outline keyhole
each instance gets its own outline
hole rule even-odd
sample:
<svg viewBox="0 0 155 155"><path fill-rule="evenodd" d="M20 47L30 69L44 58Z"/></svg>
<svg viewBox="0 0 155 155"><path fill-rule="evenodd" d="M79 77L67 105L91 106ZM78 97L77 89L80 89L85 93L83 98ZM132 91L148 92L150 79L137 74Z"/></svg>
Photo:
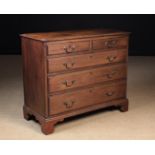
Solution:
<svg viewBox="0 0 155 155"><path fill-rule="evenodd" d="M88 91L91 93L94 91L91 89Z"/></svg>
<svg viewBox="0 0 155 155"><path fill-rule="evenodd" d="M91 56L90 54L89 58L93 58L92 54Z"/></svg>
<svg viewBox="0 0 155 155"><path fill-rule="evenodd" d="M93 73L93 72L89 72L91 76Z"/></svg>

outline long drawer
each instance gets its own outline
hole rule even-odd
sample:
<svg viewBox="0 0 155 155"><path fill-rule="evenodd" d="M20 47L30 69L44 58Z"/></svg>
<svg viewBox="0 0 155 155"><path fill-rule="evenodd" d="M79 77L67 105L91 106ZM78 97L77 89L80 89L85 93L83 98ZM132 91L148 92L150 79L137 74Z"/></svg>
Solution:
<svg viewBox="0 0 155 155"><path fill-rule="evenodd" d="M61 71L66 71L79 68L91 66L100 65L109 64L119 62L125 62L127 57L127 50L111 50L113 51L98 52L90 54L76 55L72 56L60 57L56 58L52 58L48 59L47 67L48 69L48 73L56 72Z"/></svg>
<svg viewBox="0 0 155 155"><path fill-rule="evenodd" d="M57 91L65 90L78 87L85 86L92 84L98 83L106 81L119 79L127 77L126 76L126 64L115 64L117 65L112 65L104 67L99 67L92 69L75 72L63 74L60 74L53 76L48 77L48 81L49 91L51 93Z"/></svg>
<svg viewBox="0 0 155 155"><path fill-rule="evenodd" d="M97 104L104 103L104 102L116 99L123 98L127 95L125 94L126 90L126 80L125 82L124 80L117 83L110 84L106 85L100 85L95 87L79 90L74 91L67 93L51 96L49 96L49 114L52 115L61 113L77 109L95 104Z"/></svg>

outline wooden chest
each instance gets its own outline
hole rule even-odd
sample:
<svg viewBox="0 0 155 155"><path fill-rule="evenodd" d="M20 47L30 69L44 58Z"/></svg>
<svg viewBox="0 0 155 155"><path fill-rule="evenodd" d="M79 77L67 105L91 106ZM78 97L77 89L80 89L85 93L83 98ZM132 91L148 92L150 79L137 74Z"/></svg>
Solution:
<svg viewBox="0 0 155 155"><path fill-rule="evenodd" d="M126 94L127 82L127 66L128 44L128 39L129 33L120 31L100 29L94 29L92 30L67 31L59 32L41 33L21 34L22 43L23 63L24 94L25 98L24 111L24 117L27 121L33 117L30 116L35 116L36 120L41 124L41 129L44 134L49 134L53 132L54 126L57 122L62 121L66 118L87 112L110 106L118 107L122 111L128 111L128 102Z"/></svg>

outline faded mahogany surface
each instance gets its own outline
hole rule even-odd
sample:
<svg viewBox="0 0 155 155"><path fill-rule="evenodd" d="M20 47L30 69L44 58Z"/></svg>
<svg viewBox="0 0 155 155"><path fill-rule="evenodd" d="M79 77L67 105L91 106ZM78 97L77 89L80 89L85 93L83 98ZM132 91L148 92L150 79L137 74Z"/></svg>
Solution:
<svg viewBox="0 0 155 155"><path fill-rule="evenodd" d="M96 29L91 30L80 30L43 33L22 34L21 37L22 43L23 65L24 93L25 104L23 108L24 112L24 116L27 121L33 116L37 119L41 125L42 132L45 134L51 134L54 130L54 125L59 122L64 120L65 118L111 106L119 107L121 111L128 111L128 100L126 95L127 75L127 66L128 44L128 32L123 32L114 30Z"/></svg>

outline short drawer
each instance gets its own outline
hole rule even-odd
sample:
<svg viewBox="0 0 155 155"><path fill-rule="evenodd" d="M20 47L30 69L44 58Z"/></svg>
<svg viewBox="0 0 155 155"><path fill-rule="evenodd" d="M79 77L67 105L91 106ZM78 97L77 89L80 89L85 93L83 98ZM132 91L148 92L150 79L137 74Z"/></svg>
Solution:
<svg viewBox="0 0 155 155"><path fill-rule="evenodd" d="M124 78L126 77L126 64L116 64L118 65L113 65L104 67L100 67L92 69L81 71L69 73L56 75L55 76L51 76L48 78L49 88L49 92L51 93L56 91L60 91L69 89L74 88L85 86L92 84L98 83L106 81L114 80Z"/></svg>
<svg viewBox="0 0 155 155"><path fill-rule="evenodd" d="M119 62L125 62L127 57L127 50L111 50L113 51L99 52L98 52L90 54L77 55L71 56L62 57L54 58L49 58L47 63L48 73L63 71L69 71L67 70L77 69L79 68L92 66L99 65L109 64Z"/></svg>
<svg viewBox="0 0 155 155"><path fill-rule="evenodd" d="M125 81L121 81L123 82L114 83L116 84L102 85L98 86L80 90L74 91L75 92L66 93L59 95L50 96L49 99L49 111L50 115L58 114L61 113L89 106L96 104L104 103L104 102L112 100L121 98L125 98L126 94L126 86Z"/></svg>
<svg viewBox="0 0 155 155"><path fill-rule="evenodd" d="M128 46L128 37L122 37L124 38L120 38L106 39L99 39L93 40L92 47L94 50L103 49L108 49L123 48L127 48Z"/></svg>
<svg viewBox="0 0 155 155"><path fill-rule="evenodd" d="M69 53L74 53L82 51L89 51L90 49L90 41L72 41L74 42L70 41L72 42L64 42L48 43L47 45L48 49L48 53L49 55Z"/></svg>

